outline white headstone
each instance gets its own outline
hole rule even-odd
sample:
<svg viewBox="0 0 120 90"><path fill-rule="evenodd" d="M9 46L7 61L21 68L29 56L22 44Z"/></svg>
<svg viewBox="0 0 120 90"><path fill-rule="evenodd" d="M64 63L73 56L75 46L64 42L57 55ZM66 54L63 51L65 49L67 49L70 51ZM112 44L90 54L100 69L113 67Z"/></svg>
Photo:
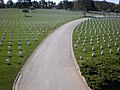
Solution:
<svg viewBox="0 0 120 90"><path fill-rule="evenodd" d="M119 35L119 32L117 32L117 35Z"/></svg>
<svg viewBox="0 0 120 90"><path fill-rule="evenodd" d="M86 52L86 48L85 49L84 47L83 52Z"/></svg>
<svg viewBox="0 0 120 90"><path fill-rule="evenodd" d="M11 58L11 54L9 50L7 54L9 58L10 56Z"/></svg>
<svg viewBox="0 0 120 90"><path fill-rule="evenodd" d="M110 48L110 44L108 44L108 48Z"/></svg>
<svg viewBox="0 0 120 90"><path fill-rule="evenodd" d="M20 62L19 59L17 63L20 65Z"/></svg>
<svg viewBox="0 0 120 90"><path fill-rule="evenodd" d="M20 47L19 45L18 48L21 52L22 48L21 45Z"/></svg>
<svg viewBox="0 0 120 90"><path fill-rule="evenodd" d="M103 51L101 51L101 55L103 55Z"/></svg>
<svg viewBox="0 0 120 90"><path fill-rule="evenodd" d="M97 41L97 44L99 44L99 41Z"/></svg>
<svg viewBox="0 0 120 90"><path fill-rule="evenodd" d="M34 38L34 41L37 41L37 38Z"/></svg>
<svg viewBox="0 0 120 90"><path fill-rule="evenodd" d="M27 44L30 45L30 41L27 41Z"/></svg>
<svg viewBox="0 0 120 90"><path fill-rule="evenodd" d="M94 36L91 36L91 40L93 37Z"/></svg>
<svg viewBox="0 0 120 90"><path fill-rule="evenodd" d="M21 46L21 42L18 41L18 46Z"/></svg>
<svg viewBox="0 0 120 90"><path fill-rule="evenodd" d="M105 43L106 43L106 40L102 41Z"/></svg>
<svg viewBox="0 0 120 90"><path fill-rule="evenodd" d="M99 41L99 38L97 38L97 41Z"/></svg>
<svg viewBox="0 0 120 90"><path fill-rule="evenodd" d="M12 42L12 38L10 38L10 42Z"/></svg>
<svg viewBox="0 0 120 90"><path fill-rule="evenodd" d="M118 38L116 38L116 41L118 41Z"/></svg>
<svg viewBox="0 0 120 90"><path fill-rule="evenodd" d="M112 49L111 50L110 48L109 53L112 53Z"/></svg>
<svg viewBox="0 0 120 90"><path fill-rule="evenodd" d="M116 36L117 35L114 35L114 39Z"/></svg>
<svg viewBox="0 0 120 90"><path fill-rule="evenodd" d="M80 59L82 59L82 56L80 56Z"/></svg>
<svg viewBox="0 0 120 90"><path fill-rule="evenodd" d="M12 42L9 42L8 45L11 46L12 44Z"/></svg>
<svg viewBox="0 0 120 90"><path fill-rule="evenodd" d="M103 37L103 40L105 40L105 37Z"/></svg>
<svg viewBox="0 0 120 90"><path fill-rule="evenodd" d="M8 51L12 50L11 49L11 46L8 46Z"/></svg>
<svg viewBox="0 0 120 90"><path fill-rule="evenodd" d="M78 37L78 40L82 39L80 38L82 37Z"/></svg>
<svg viewBox="0 0 120 90"><path fill-rule="evenodd" d="M91 42L94 40L90 39L90 43Z"/></svg>
<svg viewBox="0 0 120 90"><path fill-rule="evenodd" d="M82 41L85 43L86 43L86 40Z"/></svg>
<svg viewBox="0 0 120 90"><path fill-rule="evenodd" d="M22 51L19 51L19 56L22 57L23 55L22 56Z"/></svg>
<svg viewBox="0 0 120 90"><path fill-rule="evenodd" d="M85 43L83 43L82 46L85 46Z"/></svg>
<svg viewBox="0 0 120 90"><path fill-rule="evenodd" d="M2 46L2 42L0 40L0 46Z"/></svg>
<svg viewBox="0 0 120 90"><path fill-rule="evenodd" d="M77 44L74 44L74 48L77 48Z"/></svg>
<svg viewBox="0 0 120 90"><path fill-rule="evenodd" d="M78 39L76 43L79 44L79 40Z"/></svg>
<svg viewBox="0 0 120 90"><path fill-rule="evenodd" d="M112 42L112 39L110 39L110 42Z"/></svg>
<svg viewBox="0 0 120 90"><path fill-rule="evenodd" d="M103 48L102 44L100 47L101 51Z"/></svg>
<svg viewBox="0 0 120 90"><path fill-rule="evenodd" d="M6 59L6 64L10 64L10 59Z"/></svg>
<svg viewBox="0 0 120 90"><path fill-rule="evenodd" d="M120 50L119 46L117 49L117 52L119 52Z"/></svg>
<svg viewBox="0 0 120 90"><path fill-rule="evenodd" d="M115 48L117 45L117 43L114 43Z"/></svg>
<svg viewBox="0 0 120 90"><path fill-rule="evenodd" d="M90 42L90 45L92 45L92 42Z"/></svg>
<svg viewBox="0 0 120 90"><path fill-rule="evenodd" d="M96 48L92 47L92 51L96 50L94 49Z"/></svg>
<svg viewBox="0 0 120 90"><path fill-rule="evenodd" d="M95 53L92 53L92 57L95 57Z"/></svg>
<svg viewBox="0 0 120 90"><path fill-rule="evenodd" d="M97 35L97 38L99 38L99 35Z"/></svg>
<svg viewBox="0 0 120 90"><path fill-rule="evenodd" d="M37 34L40 36L40 33Z"/></svg>

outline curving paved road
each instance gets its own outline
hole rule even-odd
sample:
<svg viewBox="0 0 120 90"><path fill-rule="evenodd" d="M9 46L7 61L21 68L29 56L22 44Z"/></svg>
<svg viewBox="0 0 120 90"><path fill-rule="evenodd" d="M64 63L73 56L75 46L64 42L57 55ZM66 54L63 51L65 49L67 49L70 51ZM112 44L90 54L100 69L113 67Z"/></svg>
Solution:
<svg viewBox="0 0 120 90"><path fill-rule="evenodd" d="M16 90L89 90L89 89L82 77L79 73L77 67L76 69L75 61L71 46L72 44L72 33L75 27L83 21L87 19L80 19L68 23L56 29L56 31L51 34L45 41L40 44L32 55L26 63L22 69L22 71L19 77L15 87L16 87Z"/></svg>

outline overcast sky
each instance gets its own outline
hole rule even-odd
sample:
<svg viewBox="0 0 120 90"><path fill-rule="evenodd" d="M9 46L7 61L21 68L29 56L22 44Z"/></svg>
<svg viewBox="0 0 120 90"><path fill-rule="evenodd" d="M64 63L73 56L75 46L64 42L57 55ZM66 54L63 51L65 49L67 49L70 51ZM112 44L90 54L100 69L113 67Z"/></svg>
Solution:
<svg viewBox="0 0 120 90"><path fill-rule="evenodd" d="M109 2L113 2L117 4L119 3L119 0L105 0ZM57 3L57 5L60 1L64 1L62 0L44 0L47 1L53 1ZM17 0L11 0L14 2L19 1ZM8 0L4 0L5 4ZM95 0L98 1L104 1L102 0ZM34 0L36 1L40 1L41 0ZM33 1L35 1L33 0L31 0ZM73 0L69 0L71 1Z"/></svg>

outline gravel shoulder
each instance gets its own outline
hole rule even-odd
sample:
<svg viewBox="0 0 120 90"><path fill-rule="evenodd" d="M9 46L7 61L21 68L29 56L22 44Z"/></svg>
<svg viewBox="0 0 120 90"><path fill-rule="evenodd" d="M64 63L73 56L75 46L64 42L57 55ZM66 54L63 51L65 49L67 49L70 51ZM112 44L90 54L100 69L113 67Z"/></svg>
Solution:
<svg viewBox="0 0 120 90"><path fill-rule="evenodd" d="M79 71L79 69L77 66L75 58L73 53L72 46L72 34L75 27L79 24L87 19L88 18L83 18L85 19L81 19L70 22L58 28L50 35L39 45L31 56L27 61L21 71L19 75L19 77L14 86L15 86L15 90L89 90L89 88L83 78Z"/></svg>

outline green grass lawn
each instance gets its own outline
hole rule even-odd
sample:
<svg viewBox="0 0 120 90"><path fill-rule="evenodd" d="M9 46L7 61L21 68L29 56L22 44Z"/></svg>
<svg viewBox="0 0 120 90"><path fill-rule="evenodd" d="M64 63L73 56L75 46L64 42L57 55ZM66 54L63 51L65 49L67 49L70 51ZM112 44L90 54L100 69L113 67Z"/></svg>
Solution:
<svg viewBox="0 0 120 90"><path fill-rule="evenodd" d="M81 70L82 74L85 78L89 86L94 90L99 90L97 89L106 90L119 90L120 88L119 84L120 85L120 47L120 19L119 17L115 18L95 18L89 19L84 22L76 27L73 34L73 41L74 53ZM107 88L107 89L104 88L108 87ZM92 49L93 47L93 51Z"/></svg>
<svg viewBox="0 0 120 90"><path fill-rule="evenodd" d="M68 22L82 17L82 15L80 12L76 12L60 10L37 10L29 11L31 12L26 14L32 17L24 17L24 13L22 13L22 10L18 9L0 9L0 90L11 90L13 82L17 74L27 59L31 54L34 50L47 35L53 31L54 31L54 29L63 24ZM10 59L10 63L6 64L6 59ZM19 56L19 51L22 51L22 56ZM8 53L9 51L11 55L9 56L8 57ZM20 64L18 63L19 61L20 63ZM23 49L20 49L21 48Z"/></svg>

